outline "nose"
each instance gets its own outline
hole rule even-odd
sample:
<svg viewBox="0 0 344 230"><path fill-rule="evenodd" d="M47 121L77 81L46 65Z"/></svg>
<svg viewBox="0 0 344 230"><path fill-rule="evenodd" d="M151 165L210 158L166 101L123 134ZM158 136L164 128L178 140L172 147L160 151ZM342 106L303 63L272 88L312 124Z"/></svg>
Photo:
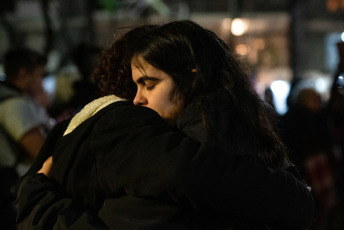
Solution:
<svg viewBox="0 0 344 230"><path fill-rule="evenodd" d="M134 106L135 105L138 105L143 106L147 104L148 102L146 98L147 97L143 97L145 96L143 95L138 91L133 101Z"/></svg>

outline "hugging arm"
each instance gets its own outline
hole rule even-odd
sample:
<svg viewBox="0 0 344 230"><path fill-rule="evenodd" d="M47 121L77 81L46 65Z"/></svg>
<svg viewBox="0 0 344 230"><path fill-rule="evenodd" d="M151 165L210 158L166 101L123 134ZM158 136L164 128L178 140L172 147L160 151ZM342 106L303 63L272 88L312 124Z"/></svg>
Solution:
<svg viewBox="0 0 344 230"><path fill-rule="evenodd" d="M291 229L304 229L312 217L313 208L311 195L301 183L290 174L286 172L263 169L253 163L242 162L229 178L223 175L222 179L231 179L231 184L240 187L219 186L218 182L223 183L223 181L213 181L212 175L198 175L205 180L198 179L189 184L185 191L187 198L197 209L220 210L224 212L234 219L248 220L258 223L268 223L269 219L280 219L280 223L269 223L274 226L280 226ZM39 229L47 229L46 227L59 226L63 228L78 229L112 229L119 225L125 227L140 227L144 230L148 223L152 225L171 223L171 219L175 218L178 208L174 205L160 207L158 202L148 199L141 199L137 196L124 196L116 198L106 199L103 205L98 212L76 203L61 189L59 184L41 174L37 174L25 179L21 185L18 197L19 205L17 222L19 229L31 229L35 227ZM242 179L243 168L248 166L259 168L251 170L261 173L246 176L250 181L235 181L236 173L240 173ZM151 218L150 222L143 225L143 221L131 222L126 221L131 215L136 215L137 220L145 220L145 222ZM180 190L178 195L173 194L173 199L181 203L185 198ZM146 214L142 215L137 208L139 203ZM259 192L258 185L252 182L259 179L261 188ZM240 192L241 187L246 190ZM176 227L179 223L173 223ZM205 188L200 188L200 184Z"/></svg>
<svg viewBox="0 0 344 230"><path fill-rule="evenodd" d="M84 206L75 202L65 193L63 188L54 180L47 177L43 174L36 174L31 176L27 176L22 182L18 191L18 196L17 203L18 201L17 226L18 230L37 229L108 229L100 219L96 219L98 216L88 212Z"/></svg>

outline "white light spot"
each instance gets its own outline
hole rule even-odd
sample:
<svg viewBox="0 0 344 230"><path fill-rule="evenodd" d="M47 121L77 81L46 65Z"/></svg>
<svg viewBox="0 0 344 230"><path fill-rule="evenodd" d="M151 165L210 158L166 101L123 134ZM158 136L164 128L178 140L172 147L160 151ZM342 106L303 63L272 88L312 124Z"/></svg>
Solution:
<svg viewBox="0 0 344 230"><path fill-rule="evenodd" d="M246 32L248 27L247 22L242 19L237 18L233 20L232 24L231 31L233 34L233 35L237 36L241 36L242 35Z"/></svg>
<svg viewBox="0 0 344 230"><path fill-rule="evenodd" d="M272 82L270 87L273 93L274 99L274 103L277 113L278 113L282 115L286 113L288 108L286 102L286 100L290 90L290 83L285 81L279 80Z"/></svg>

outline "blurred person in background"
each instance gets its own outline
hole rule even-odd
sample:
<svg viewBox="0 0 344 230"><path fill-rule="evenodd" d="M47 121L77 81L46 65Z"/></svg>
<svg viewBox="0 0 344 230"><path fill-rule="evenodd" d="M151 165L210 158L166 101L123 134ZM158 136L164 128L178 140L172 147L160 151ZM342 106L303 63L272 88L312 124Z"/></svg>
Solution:
<svg viewBox="0 0 344 230"><path fill-rule="evenodd" d="M326 223L325 219L327 214L330 209L336 202L335 181L335 163L332 148L333 144L333 140L328 119L328 115L322 103L321 95L314 88L302 88L294 91L295 95L295 100L285 115L282 116L282 122L281 131L282 137L290 152L290 157L299 169L303 176L310 185L315 198L317 209L317 223L314 229L322 229Z"/></svg>
<svg viewBox="0 0 344 230"><path fill-rule="evenodd" d="M46 114L45 108L49 103L43 88L42 83L46 61L46 58L37 52L26 48L16 48L8 51L4 56L4 63L5 81L0 83L0 166L2 183L1 190L1 224L4 226L14 220L10 216L13 210L10 209L13 200L11 188L16 181L17 176L22 176L29 168L37 156L46 136L48 129L50 123Z"/></svg>
<svg viewBox="0 0 344 230"><path fill-rule="evenodd" d="M87 104L97 98L97 88L93 78L93 72L101 50L97 47L87 43L82 42L70 50L69 56L71 64L76 67L76 71L77 71L75 75L77 79L71 82L67 85L58 86L63 88L65 87L69 87L71 92L70 96L63 100L59 98L55 98L53 103L48 109L50 114L55 118L57 122L67 119L73 116L83 108Z"/></svg>
<svg viewBox="0 0 344 230"><path fill-rule="evenodd" d="M330 116L331 128L334 138L336 150L336 154L338 159L343 160L344 156L344 42L339 42L341 43L337 43L337 47L339 59L338 67L336 72L333 77L333 83L331 88L331 92L330 99L328 105L328 109Z"/></svg>
<svg viewBox="0 0 344 230"><path fill-rule="evenodd" d="M339 59L338 67L335 74L333 76L333 81L330 98L328 105L328 110L330 118L331 127L331 131L333 135L334 139L334 151L336 159L336 164L337 176L336 180L337 188L337 204L331 211L328 223L328 230L337 230L344 229L344 218L343 220L344 212L344 42L339 42L341 43L337 43L337 48Z"/></svg>
<svg viewBox="0 0 344 230"><path fill-rule="evenodd" d="M76 46L73 50L71 55L73 63L76 65L81 78L75 82L74 82L73 86L74 94L70 101L70 106L74 109L74 113L78 112L87 104L97 98L96 91L96 86L92 75L97 61L100 53L100 49L94 46L90 45L86 43L81 43Z"/></svg>

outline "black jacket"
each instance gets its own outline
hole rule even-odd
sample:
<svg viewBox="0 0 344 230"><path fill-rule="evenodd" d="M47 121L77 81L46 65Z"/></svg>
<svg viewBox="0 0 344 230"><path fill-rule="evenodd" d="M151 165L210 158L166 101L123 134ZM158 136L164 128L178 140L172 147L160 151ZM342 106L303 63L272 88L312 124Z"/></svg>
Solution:
<svg viewBox="0 0 344 230"><path fill-rule="evenodd" d="M17 221L19 229L111 229L223 229L240 226L262 227L266 224L280 229L304 229L311 221L314 210L312 197L304 184L286 171L266 168L261 165L254 156L246 156L230 153L220 146L197 141L197 135L189 136L168 126L157 113L147 108L132 106L130 102L116 102L106 107L84 122L71 133L61 139L61 134L67 125L63 123L56 127L43 147L39 158L21 184L18 194L18 212ZM52 180L40 174L35 174L47 157L54 153ZM186 131L195 122L183 122Z"/></svg>

